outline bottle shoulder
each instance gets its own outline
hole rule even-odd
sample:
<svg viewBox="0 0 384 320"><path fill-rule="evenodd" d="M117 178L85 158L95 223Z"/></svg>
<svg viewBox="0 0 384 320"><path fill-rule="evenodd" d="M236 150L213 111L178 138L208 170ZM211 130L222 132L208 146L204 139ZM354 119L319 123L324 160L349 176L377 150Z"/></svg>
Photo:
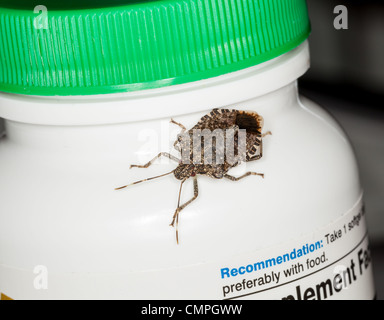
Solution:
<svg viewBox="0 0 384 320"><path fill-rule="evenodd" d="M127 133L119 126L119 138L130 151L124 161L113 157L109 159L93 157L88 166L81 162L90 158L67 154L64 159L60 154L47 155L34 162L31 156L27 166L25 162L27 155L21 148L16 155L10 148L0 159L0 172L5 179L0 180L0 186L4 199L0 204L2 225L7 229L0 233L12 240L15 234L24 234L32 226L35 231L26 241L40 243L50 236L50 243L38 248L46 253L56 249L69 231L72 235L67 241L63 255L75 252L81 256L80 242L86 244L88 250L99 254L87 256L86 266L97 266L104 271L111 267L106 261L118 260L123 268L140 269L156 260L156 266L167 268L179 264L187 265L235 254L269 247L314 231L335 221L353 207L361 195L358 170L352 147L342 129L327 112L310 100L293 100L292 105L276 112L271 111L260 112L264 117L265 123L264 130L273 133L263 139L263 155L261 159L229 171L232 176L238 177L247 172L264 173L264 179L259 176L252 176L237 182L226 180L218 180L203 176L198 177L198 198L181 213L180 220L180 240L184 249L174 248L174 229L169 227L177 202L180 183L173 176L133 186L119 193L113 189L121 185L171 171L178 164L156 165L147 169L129 169L129 164L139 164L136 154L144 142L126 139L143 123L130 124ZM193 194L193 184L191 179L183 185L182 202L189 200ZM140 240L140 259L127 261L123 256L118 258L110 248L117 248L129 258L139 255L134 245ZM191 114L177 120L185 124L192 123L203 114ZM100 247L100 234L108 242ZM166 261L161 259L162 254L170 258ZM248 104L245 109L258 109ZM53 219L59 220L60 224L52 223ZM84 231L88 240L84 242ZM71 227L76 220L76 228Z"/></svg>

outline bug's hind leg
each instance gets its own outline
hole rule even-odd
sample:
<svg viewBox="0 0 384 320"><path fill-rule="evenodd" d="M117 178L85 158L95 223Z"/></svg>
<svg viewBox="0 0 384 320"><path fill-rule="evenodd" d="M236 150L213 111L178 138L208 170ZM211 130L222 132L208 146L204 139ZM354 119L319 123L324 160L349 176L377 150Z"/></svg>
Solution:
<svg viewBox="0 0 384 320"><path fill-rule="evenodd" d="M228 175L224 175L224 178L229 179L229 180L237 182L238 181L252 175L255 176L262 176L260 177L264 178L264 174L257 173L253 172L249 172L240 177L235 177Z"/></svg>
<svg viewBox="0 0 384 320"><path fill-rule="evenodd" d="M160 153L153 159L146 164L144 165L131 165L130 168L147 168L155 162L158 158L163 157L161 156L167 157L172 160L179 163L180 161L179 159L172 155L168 153L163 152L161 153Z"/></svg>
<svg viewBox="0 0 384 320"><path fill-rule="evenodd" d="M178 207L176 210L171 223L170 226L175 227L176 227L176 240L178 245L179 243L179 235L178 237L179 232L178 231L179 215L182 210L190 204L197 199L198 195L198 183L196 175L193 180L194 184L194 194L193 198L182 205L180 207L180 197L183 183L187 180L185 180L183 181L180 188L179 196L179 200Z"/></svg>

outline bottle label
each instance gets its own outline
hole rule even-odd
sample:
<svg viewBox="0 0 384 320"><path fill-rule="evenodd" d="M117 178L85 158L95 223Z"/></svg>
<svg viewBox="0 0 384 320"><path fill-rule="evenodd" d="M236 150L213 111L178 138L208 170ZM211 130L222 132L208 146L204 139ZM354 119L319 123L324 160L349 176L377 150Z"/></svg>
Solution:
<svg viewBox="0 0 384 320"><path fill-rule="evenodd" d="M98 274L90 273L55 273L42 267L29 271L0 265L0 291L3 298L24 299L198 299L221 300L266 299L293 300L362 299L374 299L375 291L373 282L372 265L363 204L361 199L354 208L337 220L313 233L271 248L255 251L218 261L213 261L190 266L164 270L155 270L143 272L111 273Z"/></svg>
<svg viewBox="0 0 384 320"><path fill-rule="evenodd" d="M372 266L367 230L365 222L365 213L363 204L360 200L357 205L345 215L338 220L313 234L272 249L264 250L244 258L223 266L220 270L222 281L222 299L273 299L296 300L359 299L374 299L375 293L373 281Z"/></svg>

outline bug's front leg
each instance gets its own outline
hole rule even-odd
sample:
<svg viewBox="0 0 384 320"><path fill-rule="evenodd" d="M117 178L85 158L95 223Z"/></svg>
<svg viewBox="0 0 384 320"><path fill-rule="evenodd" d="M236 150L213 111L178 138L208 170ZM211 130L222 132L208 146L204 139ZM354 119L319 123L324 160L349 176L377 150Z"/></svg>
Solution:
<svg viewBox="0 0 384 320"><path fill-rule="evenodd" d="M179 216L180 212L186 207L190 204L197 199L198 195L198 183L196 175L193 180L194 186L194 194L193 198L182 205L180 207L180 197L183 183L187 180L186 179L184 180L183 181L180 188L179 196L178 207L176 210L171 223L170 226L175 227L176 227L176 240L178 245L179 243L178 230Z"/></svg>
<svg viewBox="0 0 384 320"><path fill-rule="evenodd" d="M260 160L263 156L263 141L261 138L259 149L259 153L256 155L247 159L247 162L255 161ZM265 133L261 136L263 138L269 135L272 135L272 133L273 132L269 131Z"/></svg>
<svg viewBox="0 0 384 320"><path fill-rule="evenodd" d="M161 152L153 159L146 164L144 165L131 165L130 168L147 168L155 162L158 158L163 157L161 156L167 157L172 160L178 163L180 163L181 160L180 160L174 156L168 153L162 152Z"/></svg>
<svg viewBox="0 0 384 320"><path fill-rule="evenodd" d="M173 119L171 119L170 123L174 124L178 126L183 130L179 133L178 138L175 142L174 144L174 148L178 151L181 152L181 148L180 144L178 147L178 145L180 142L179 137L184 134L187 130L187 128L183 125L181 123L177 122Z"/></svg>

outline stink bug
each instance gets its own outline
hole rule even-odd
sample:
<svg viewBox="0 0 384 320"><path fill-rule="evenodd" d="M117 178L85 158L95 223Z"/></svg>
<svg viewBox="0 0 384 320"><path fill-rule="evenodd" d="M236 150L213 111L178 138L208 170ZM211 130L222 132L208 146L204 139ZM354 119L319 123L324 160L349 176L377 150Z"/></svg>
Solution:
<svg viewBox="0 0 384 320"><path fill-rule="evenodd" d="M166 157L178 163L176 169L168 173L159 176L141 180L125 186L115 189L120 190L126 188L132 185L174 174L175 178L181 181L177 207L170 225L176 228L176 240L179 244L178 227L179 215L182 210L198 198L198 175L205 175L215 179L228 179L234 181L238 181L249 176L260 176L264 178L264 174L252 172L248 172L242 176L235 177L228 174L229 170L237 166L242 162L247 162L259 160L263 155L263 138L272 132L268 132L262 135L262 130L264 122L262 117L254 112L229 109L215 109L201 119L192 129L188 130L181 124L172 119L170 122L178 126L183 130L174 144L175 149L181 153L182 160L166 152L159 153L154 159L144 165L131 165L131 168L147 168L155 162L159 157ZM183 184L190 178L193 178L194 188L194 194L193 198L183 204L179 203ZM207 132L215 132L214 137L209 137L211 143L215 137L216 144L206 144ZM228 156L228 149L233 147L233 157ZM242 147L244 151L241 160L239 152ZM225 135L224 131L232 132L229 136ZM204 157L204 161L200 160Z"/></svg>

